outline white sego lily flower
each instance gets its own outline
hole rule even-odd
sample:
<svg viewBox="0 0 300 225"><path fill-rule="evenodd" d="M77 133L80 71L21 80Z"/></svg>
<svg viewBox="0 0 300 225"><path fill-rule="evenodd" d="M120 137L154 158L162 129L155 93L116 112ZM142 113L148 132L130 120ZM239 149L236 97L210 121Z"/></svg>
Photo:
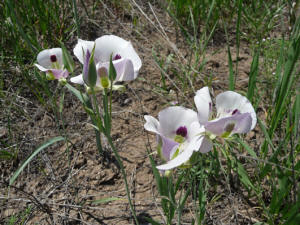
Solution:
<svg viewBox="0 0 300 225"><path fill-rule="evenodd" d="M199 90L198 90L194 99L198 112L198 117L200 124L205 126L206 133L210 134L212 137L219 136L225 138L229 137L236 133L247 133L255 127L257 121L256 114L252 105L247 98L235 92L231 91L227 91L220 94L216 97L216 104L217 114L215 119L210 120L212 112L212 103L208 87L205 87Z"/></svg>
<svg viewBox="0 0 300 225"><path fill-rule="evenodd" d="M160 157L166 161L166 164L156 167L160 170L169 170L187 163L190 159L194 152L198 152L199 151L204 153L207 148L206 145L211 143L204 143L204 136L200 135L205 131L204 127L199 124L196 112L190 109L178 106L172 106L174 107L169 107L160 112L159 111L158 120L153 117L148 115L144 116L146 122L143 127L148 131L155 132L158 136L158 141L162 146L158 150Z"/></svg>
<svg viewBox="0 0 300 225"><path fill-rule="evenodd" d="M42 51L38 54L37 59L38 64L34 65L41 71L46 72L48 80L59 79L64 79L68 77L69 73L64 67L63 62L62 49L60 48L54 48L50 49L46 49Z"/></svg>
<svg viewBox="0 0 300 225"><path fill-rule="evenodd" d="M105 35L93 41L87 41L79 39L77 44L73 50L75 55L82 64L86 63L85 62L85 55L88 51L92 52L95 44L94 59L98 75L96 87L103 89L100 78L104 78L108 73L110 57L112 56L113 64L115 68L116 72L116 77L113 83L120 81L128 81L133 80L137 77L142 64L141 60L134 49L131 43L121 38L114 35ZM84 84L84 80L82 74L71 78L71 82L80 84ZM118 85L114 85L114 89L118 89Z"/></svg>

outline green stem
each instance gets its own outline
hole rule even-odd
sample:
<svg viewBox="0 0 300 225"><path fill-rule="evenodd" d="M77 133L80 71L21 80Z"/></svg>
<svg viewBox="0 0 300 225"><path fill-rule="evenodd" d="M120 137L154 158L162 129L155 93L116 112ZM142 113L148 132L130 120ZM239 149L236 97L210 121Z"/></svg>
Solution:
<svg viewBox="0 0 300 225"><path fill-rule="evenodd" d="M99 110L97 103L98 103L96 97L95 92L93 88L91 88L92 90L92 95L93 103L94 107L92 107L92 103L90 108L95 108L96 112L96 113L98 120L95 120L91 117L93 125L97 126L99 130L95 129L96 141L97 146L99 154L102 155L103 155L103 149L101 141L101 135L100 131L98 131L103 129L102 122Z"/></svg>
<svg viewBox="0 0 300 225"><path fill-rule="evenodd" d="M108 136L109 134L110 136L111 130L111 115L108 108L108 102L107 89L104 90L103 100L104 116L104 122L105 130Z"/></svg>

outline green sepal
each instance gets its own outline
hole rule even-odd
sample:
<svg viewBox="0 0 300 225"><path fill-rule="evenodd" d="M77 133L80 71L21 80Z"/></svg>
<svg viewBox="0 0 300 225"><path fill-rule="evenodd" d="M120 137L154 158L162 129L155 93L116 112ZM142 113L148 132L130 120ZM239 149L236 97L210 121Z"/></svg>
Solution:
<svg viewBox="0 0 300 225"><path fill-rule="evenodd" d="M89 87L93 88L96 84L97 78L97 74L96 67L94 61L94 56L95 48L95 44L94 47L92 51L91 56L89 60L88 71L88 83Z"/></svg>
<svg viewBox="0 0 300 225"><path fill-rule="evenodd" d="M112 54L110 57L109 73L109 78L111 81L112 82L115 80L117 75L116 72L115 68L112 62Z"/></svg>

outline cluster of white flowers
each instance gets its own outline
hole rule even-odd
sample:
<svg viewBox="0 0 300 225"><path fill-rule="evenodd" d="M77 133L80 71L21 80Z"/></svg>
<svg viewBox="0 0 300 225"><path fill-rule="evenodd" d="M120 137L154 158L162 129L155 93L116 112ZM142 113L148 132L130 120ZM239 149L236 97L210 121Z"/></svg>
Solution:
<svg viewBox="0 0 300 225"><path fill-rule="evenodd" d="M121 81L127 81L134 80L138 75L139 70L142 65L141 59L139 57L130 42L114 35L105 35L93 41L87 41L79 39L77 44L73 50L74 54L83 65L83 70L82 74L71 78L70 81L79 84L85 84L88 88L90 85L88 75L89 64L92 58L95 65L97 75L96 78L95 89L100 90L107 88L110 81L108 78L108 74L110 59L111 57L116 72L116 76L112 84L113 89L118 89L122 87L119 85L115 85L116 82ZM51 49L45 49L38 54L37 59L38 64L35 64L36 67L47 74L47 78L50 79L66 80L66 79L71 71L68 71L63 59L63 50L60 48L53 48ZM90 57L92 53L93 57Z"/></svg>
<svg viewBox="0 0 300 225"><path fill-rule="evenodd" d="M157 134L158 146L158 154L166 163L157 167L160 170L169 170L179 166L187 166L191 164L192 155L197 152L206 153L211 150L215 137L228 138L236 133L247 133L255 127L257 121L255 110L247 98L233 91L227 91L220 94L216 97L216 115L213 119L212 106L212 102L208 87L204 87L196 92L194 99L195 104L198 112L179 106L171 106L161 111L158 116L158 120L151 116L145 115L146 122L144 126L146 130L153 132ZM96 90L102 90L111 86L115 90L122 89L123 86L114 84L119 81L128 81L133 80L137 77L142 64L141 60L130 42L113 35L105 35L93 41L87 41L79 39L77 44L73 50L74 54L83 65L83 70L82 74L71 78L70 81L79 84L85 84L88 90L90 86ZM35 64L36 67L47 74L47 79L57 79L65 83L70 71L66 69L71 67L65 64L64 53L61 48L53 48L41 51L37 57L38 64ZM109 76L110 61L112 62L116 75L113 80ZM94 76L90 76L91 64L93 64Z"/></svg>
<svg viewBox="0 0 300 225"><path fill-rule="evenodd" d="M208 87L204 87L197 91L194 100L198 112L183 107L177 106L169 107L159 112L158 120L151 116L145 115L146 122L144 126L146 130L153 132L157 135L158 145L158 151L159 155L166 163L156 167L160 170L169 170L179 166L183 167L191 164L192 155L199 152L206 153L210 151L213 145L213 141L216 137L227 138L237 133L247 133L255 127L257 120L255 111L252 105L247 98L233 91L227 91L220 94L216 97L216 115L213 119L212 106L212 102Z"/></svg>

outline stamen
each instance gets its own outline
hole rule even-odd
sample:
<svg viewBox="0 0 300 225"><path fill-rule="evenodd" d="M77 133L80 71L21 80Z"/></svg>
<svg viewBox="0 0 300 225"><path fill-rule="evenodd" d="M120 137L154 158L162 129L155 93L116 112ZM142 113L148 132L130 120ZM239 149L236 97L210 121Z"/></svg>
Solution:
<svg viewBox="0 0 300 225"><path fill-rule="evenodd" d="M186 137L187 133L187 128L184 126L179 127L176 131L176 135L179 135L183 137Z"/></svg>
<svg viewBox="0 0 300 225"><path fill-rule="evenodd" d="M56 55L51 55L50 58L51 62L53 63L57 62L57 58Z"/></svg>
<svg viewBox="0 0 300 225"><path fill-rule="evenodd" d="M119 54L116 54L113 58L113 60L118 60L122 58Z"/></svg>

